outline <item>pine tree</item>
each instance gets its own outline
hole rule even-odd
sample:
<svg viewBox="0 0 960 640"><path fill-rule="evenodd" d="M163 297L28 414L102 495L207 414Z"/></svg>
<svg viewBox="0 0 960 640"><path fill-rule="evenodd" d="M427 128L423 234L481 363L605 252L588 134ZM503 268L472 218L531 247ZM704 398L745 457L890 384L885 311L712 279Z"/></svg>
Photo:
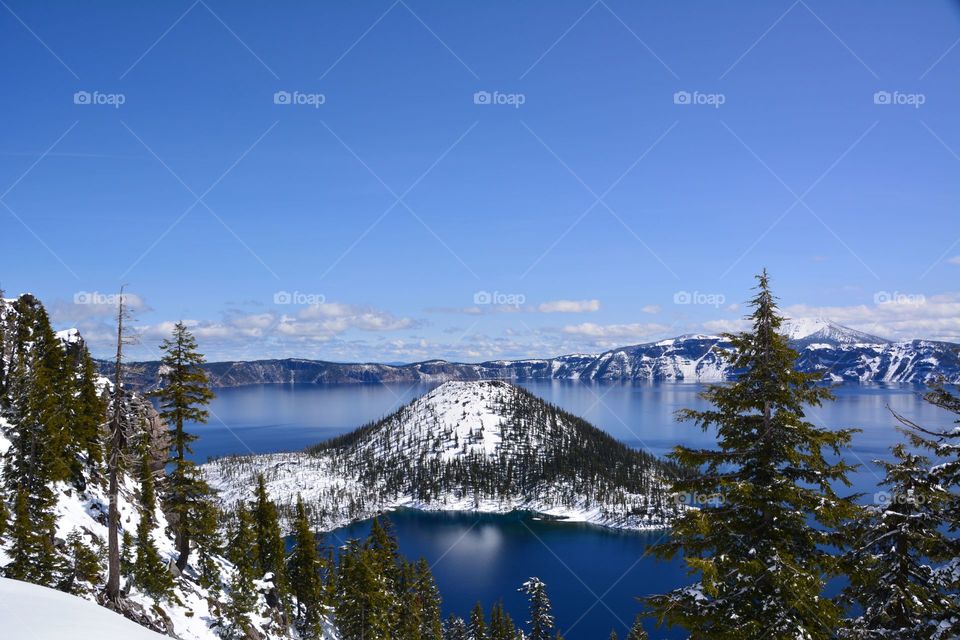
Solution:
<svg viewBox="0 0 960 640"><path fill-rule="evenodd" d="M394 591L386 579L387 570L393 570L380 564L381 557L367 544L361 545L357 540L350 540L340 553L337 575L337 596L335 600L335 615L341 640L390 640L391 630L395 628L394 615L397 606Z"/></svg>
<svg viewBox="0 0 960 640"><path fill-rule="evenodd" d="M321 637L324 602L324 592L321 577L322 566L319 554L316 536L312 530L302 498L298 495L296 507L296 515L293 526L295 539L294 546L288 565L288 573L291 591L296 600L296 616L301 636L309 638Z"/></svg>
<svg viewBox="0 0 960 640"><path fill-rule="evenodd" d="M466 623L463 619L451 613L445 622L444 629L443 640L468 640Z"/></svg>
<svg viewBox="0 0 960 640"><path fill-rule="evenodd" d="M637 615L631 628L627 636L626 640L648 640L648 635L644 628L641 615Z"/></svg>
<svg viewBox="0 0 960 640"><path fill-rule="evenodd" d="M443 632L441 604L441 598L439 590L435 582L429 565L425 559L421 557L416 564L415 573L415 590L417 602L420 612L420 639L425 640L442 640Z"/></svg>
<svg viewBox="0 0 960 640"><path fill-rule="evenodd" d="M862 610L860 615L849 622L841 637L860 640L873 639L927 640L934 637L940 621L951 608L951 601L940 589L928 560L950 558L950 543L941 530L943 509L948 500L948 493L930 478L928 458L908 452L902 443L892 448L896 462L876 461L887 471L882 485L890 488L889 500L866 511L868 516L851 524L851 533L855 543L848 559L852 569L844 600L857 603Z"/></svg>
<svg viewBox="0 0 960 640"><path fill-rule="evenodd" d="M198 553L197 566L199 575L197 580L201 586L215 594L220 592L222 585L221 572L215 557L223 554L219 523L221 515L220 507L211 499L198 502L196 506L192 536L197 548Z"/></svg>
<svg viewBox="0 0 960 640"><path fill-rule="evenodd" d="M125 530L122 535L121 544L121 552L119 562L121 576L132 576L135 563L136 545L134 539L128 530Z"/></svg>
<svg viewBox="0 0 960 640"><path fill-rule="evenodd" d="M250 637L251 624L250 617L257 605L257 593L254 583L256 574L255 559L251 553L255 543L252 516L244 504L239 503L236 510L234 531L229 547L229 558L234 565L229 588L230 601L225 608L225 618L221 627L221 637L230 640L244 640Z"/></svg>
<svg viewBox="0 0 960 640"><path fill-rule="evenodd" d="M532 577L521 586L520 591L528 595L530 603L530 619L528 623L530 627L529 640L549 640L554 629L555 623L551 610L551 604L546 593L546 585L538 578Z"/></svg>
<svg viewBox="0 0 960 640"><path fill-rule="evenodd" d="M609 636L609 640L618 640L618 636L615 630L612 629Z"/></svg>
<svg viewBox="0 0 960 640"><path fill-rule="evenodd" d="M77 529L73 529L67 536L66 541L69 561L67 565L67 570L59 587L63 591L75 594L84 594L90 591L87 585L95 586L101 581L101 555L102 545L98 539L91 536L89 540Z"/></svg>
<svg viewBox="0 0 960 640"><path fill-rule="evenodd" d="M491 610L490 620L489 635L490 640L515 640L517 634L517 630L511 617L504 609L502 601L498 601Z"/></svg>
<svg viewBox="0 0 960 640"><path fill-rule="evenodd" d="M11 424L9 449L4 474L14 501L10 562L6 569L7 576L53 587L55 578L64 561L54 545L56 524L54 483L64 480L70 475L64 452L69 423L64 407L69 393L69 381L64 378L62 343L56 338L42 305L34 297L25 295L15 300L11 350L4 415Z"/></svg>
<svg viewBox="0 0 960 640"><path fill-rule="evenodd" d="M471 612L470 619L467 632L469 640L488 640L489 636L486 626L484 613L482 604L478 601L474 606Z"/></svg>
<svg viewBox="0 0 960 640"><path fill-rule="evenodd" d="M256 567L260 576L271 574L276 593L277 601L269 603L285 611L288 592L286 576L285 545L280 527L278 511L275 504L271 501L267 492L264 478L261 473L258 477L252 513L257 554L256 559Z"/></svg>
<svg viewBox="0 0 960 640"><path fill-rule="evenodd" d="M75 371L77 387L71 413L72 429L75 453L73 458L76 462L73 471L75 485L82 486L84 470L92 479L100 474L104 456L103 449L103 427L106 415L106 406L97 389L97 382L98 375L94 361L85 345L80 345L75 356L71 359L70 370Z"/></svg>
<svg viewBox="0 0 960 640"><path fill-rule="evenodd" d="M194 463L185 456L192 452L189 444L197 438L185 430L186 422L205 423L209 414L205 407L214 397L205 371L201 367L205 360L198 350L195 338L182 321L175 325L172 337L163 341L160 347L164 354L161 360L164 385L153 394L159 399L160 415L170 427L171 455L170 462L172 469L169 475L167 502L174 517L177 548L178 552L177 567L182 571L187 565L190 549L191 525L197 502L206 498L210 491L201 481L196 471Z"/></svg>
<svg viewBox="0 0 960 640"><path fill-rule="evenodd" d="M150 447L147 441L142 446L140 473L141 492L140 518L137 526L136 543L137 553L133 568L134 582L141 590L155 598L166 598L172 594L174 583L172 576L165 566L152 538L152 533L155 523L156 500L155 499L153 474L149 453Z"/></svg>
<svg viewBox="0 0 960 640"><path fill-rule="evenodd" d="M923 398L932 405L956 416L953 427L930 428L917 424L903 416L894 414L906 431L912 445L927 450L937 458L937 463L930 471L930 481L949 491L941 514L950 535L949 543L951 548L947 561L935 569L933 579L941 590L950 600L951 605L947 611L934 620L940 628L941 637L960 637L960 538L957 534L960 530L960 396L951 393L944 380L940 379L934 381L929 392Z"/></svg>
<svg viewBox="0 0 960 640"><path fill-rule="evenodd" d="M778 331L782 323L766 272L758 276L757 295L750 301L752 331L727 336L735 351L726 355L739 375L734 383L711 386L702 396L713 406L706 411L682 410L678 415L705 430L716 427L718 450L695 450L679 445L671 455L688 474L673 485L676 492L711 498L699 509L687 510L674 524L672 540L653 549L661 559L683 552L685 564L700 577L695 584L648 600L660 622L684 627L695 637L723 638L829 639L840 622L841 609L822 595L826 575L837 573L837 562L828 545L842 545L835 528L858 511L851 499L838 497L831 483L849 484L846 477L851 467L843 461L832 463L825 458L824 450L837 457L849 444L854 430L830 431L805 421L805 409L832 397L829 389L816 385L820 374L795 371L796 354Z"/></svg>

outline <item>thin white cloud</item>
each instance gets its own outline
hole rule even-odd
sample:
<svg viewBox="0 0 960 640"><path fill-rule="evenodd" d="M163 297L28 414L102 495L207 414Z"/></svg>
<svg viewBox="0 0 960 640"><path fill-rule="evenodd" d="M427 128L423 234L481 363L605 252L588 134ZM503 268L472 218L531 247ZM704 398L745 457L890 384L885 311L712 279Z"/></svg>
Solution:
<svg viewBox="0 0 960 640"><path fill-rule="evenodd" d="M949 264L956 265L960 265L960 255L956 256L954 256L947 259L946 262Z"/></svg>
<svg viewBox="0 0 960 640"><path fill-rule="evenodd" d="M596 299L588 300L558 300L545 302L538 305L537 310L542 313L577 313L596 312L600 310L600 301Z"/></svg>
<svg viewBox="0 0 960 640"><path fill-rule="evenodd" d="M654 314L660 313L662 309L660 305L650 304L651 305L646 305L641 308L641 311L644 313L653 315Z"/></svg>

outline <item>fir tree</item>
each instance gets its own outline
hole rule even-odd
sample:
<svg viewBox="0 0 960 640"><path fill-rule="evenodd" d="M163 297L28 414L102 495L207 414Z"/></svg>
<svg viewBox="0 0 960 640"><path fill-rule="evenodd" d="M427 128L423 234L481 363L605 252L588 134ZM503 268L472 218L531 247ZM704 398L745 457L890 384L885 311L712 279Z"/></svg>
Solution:
<svg viewBox="0 0 960 640"><path fill-rule="evenodd" d="M935 569L933 579L950 600L950 608L935 619L942 637L960 637L960 538L957 534L960 530L960 396L951 393L943 379L935 380L930 391L923 398L932 405L956 416L953 426L934 428L922 426L898 414L894 414L905 428L912 445L925 449L938 458L937 463L930 471L930 482L935 483L949 491L941 514L947 530L951 535L949 541L951 548L947 561Z"/></svg>
<svg viewBox="0 0 960 640"><path fill-rule="evenodd" d="M851 567L850 584L844 592L845 600L857 603L863 612L849 623L841 637L860 640L873 639L927 640L934 637L940 621L951 608L951 602L940 589L928 560L949 558L950 543L941 530L943 509L948 500L947 492L930 478L929 462L925 457L908 452L902 443L893 448L895 462L876 461L887 470L882 485L890 488L887 502L867 510L868 517L852 523L851 531L855 544L848 560Z"/></svg>
<svg viewBox="0 0 960 640"><path fill-rule="evenodd" d="M618 636L615 630L612 629L609 636L609 640L618 640Z"/></svg>
<svg viewBox="0 0 960 640"><path fill-rule="evenodd" d="M467 632L469 640L488 640L489 638L486 626L484 613L482 604L478 601L474 606L471 613Z"/></svg>
<svg viewBox="0 0 960 640"><path fill-rule="evenodd" d="M451 613L445 622L444 629L443 640L468 640L466 623L463 619Z"/></svg>
<svg viewBox="0 0 960 640"><path fill-rule="evenodd" d="M435 583L430 567L426 560L421 557L416 564L415 575L415 590L417 602L420 612L420 639L425 640L442 640L443 633L441 605L441 598L439 590Z"/></svg>
<svg viewBox="0 0 960 640"><path fill-rule="evenodd" d="M511 617L504 609L502 601L498 601L491 610L490 619L489 636L490 640L515 640L517 634L517 630Z"/></svg>
<svg viewBox="0 0 960 640"><path fill-rule="evenodd" d="M528 622L530 626L529 640L549 640L554 629L555 623L551 610L551 604L546 592L546 586L539 578L531 577L519 590L529 596L530 618Z"/></svg>
<svg viewBox="0 0 960 640"><path fill-rule="evenodd" d="M641 615L637 615L629 632L625 640L648 640L648 635L644 628Z"/></svg>
<svg viewBox="0 0 960 640"><path fill-rule="evenodd" d="M235 515L235 525L229 548L229 558L234 565L229 587L230 602L225 607L225 618L221 627L221 637L230 640L244 640L250 637L251 626L250 615L257 605L257 593L254 582L256 576L255 557L250 553L255 544L252 516L243 503L239 503Z"/></svg>
<svg viewBox="0 0 960 640"><path fill-rule="evenodd" d="M337 576L337 596L335 602L335 613L337 624L342 640L389 640L394 626L394 613L396 609L396 598L391 586L386 580L386 572L388 568L378 563L379 557L368 545L361 545L357 540L350 540L340 554Z"/></svg>
<svg viewBox="0 0 960 640"><path fill-rule="evenodd" d="M173 578L164 564L152 538L152 533L155 523L156 500L155 499L153 473L151 466L149 452L149 443L145 442L142 447L142 455L140 471L141 492L140 501L140 518L137 526L136 543L137 553L133 568L134 582L141 590L155 598L169 597L172 593L174 584Z"/></svg>
<svg viewBox="0 0 960 640"><path fill-rule="evenodd" d="M189 444L197 438L185 430L186 422L205 423L209 414L205 408L214 397L205 371L201 367L205 360L198 350L196 340L182 321L175 325L172 337L163 341L160 348L164 353L161 362L163 369L163 385L154 395L159 399L160 415L170 427L170 441L172 453L170 461L172 469L169 475L167 500L175 521L176 544L178 552L177 567L182 571L187 565L190 550L191 522L194 516L197 502L206 498L210 491L201 481L192 462L186 456L192 452Z"/></svg>
<svg viewBox="0 0 960 640"><path fill-rule="evenodd" d="M263 476L259 474L252 511L256 549L256 567L261 577L270 573L277 593L277 602L271 604L286 610L287 590L285 552L285 544L280 528L278 511L275 504L269 498Z"/></svg>
<svg viewBox="0 0 960 640"><path fill-rule="evenodd" d="M62 343L56 338L42 305L33 296L22 296L14 302L14 328L11 349L6 407L3 413L11 424L10 443L4 475L14 499L13 524L11 531L11 561L5 572L10 577L51 586L63 560L54 546L56 524L54 483L67 479L69 468L64 454L69 422L65 408L70 393L69 382L64 376Z"/></svg>
<svg viewBox="0 0 960 640"><path fill-rule="evenodd" d="M221 512L216 503L211 499L200 501L196 506L192 536L197 548L198 553L197 566L199 575L197 580L201 586L215 594L219 593L222 585L221 574L216 558L223 553L219 524Z"/></svg>
<svg viewBox="0 0 960 640"><path fill-rule="evenodd" d="M67 570L59 588L64 591L75 594L84 594L90 592L92 587L98 584L101 579L101 559L99 551L103 548L98 538L91 537L89 541L78 529L74 529L67 535L66 542L68 557Z"/></svg>
<svg viewBox="0 0 960 640"><path fill-rule="evenodd" d="M857 512L852 500L836 496L832 483L849 484L846 475L851 467L843 462L829 463L823 450L836 457L849 445L853 430L830 431L805 421L805 409L832 397L829 389L816 385L820 373L801 373L795 370L796 353L778 331L782 323L766 272L758 276L757 295L750 301L752 331L727 336L735 350L727 356L740 376L731 384L711 386L702 396L713 406L706 411L682 410L678 417L695 422L702 429L716 428L719 450L695 450L679 445L671 455L689 474L674 484L674 491L711 498L699 509L686 511L674 524L672 540L655 548L658 557L669 558L681 552L691 573L700 574L696 584L648 600L660 622L684 627L695 637L724 638L829 639L840 622L841 608L821 595L826 575L837 573L837 562L827 545L843 543L835 534L836 527Z"/></svg>
<svg viewBox="0 0 960 640"><path fill-rule="evenodd" d="M296 599L296 617L301 635L308 638L316 638L322 635L321 623L323 618L324 598L324 591L321 579L321 564L316 537L310 525L302 498L298 495L296 507L296 515L293 526L295 539L294 546L288 565L288 572L291 592Z"/></svg>
<svg viewBox="0 0 960 640"><path fill-rule="evenodd" d="M135 563L136 551L136 544L130 532L126 529L122 535L120 561L119 563L121 576L132 576Z"/></svg>

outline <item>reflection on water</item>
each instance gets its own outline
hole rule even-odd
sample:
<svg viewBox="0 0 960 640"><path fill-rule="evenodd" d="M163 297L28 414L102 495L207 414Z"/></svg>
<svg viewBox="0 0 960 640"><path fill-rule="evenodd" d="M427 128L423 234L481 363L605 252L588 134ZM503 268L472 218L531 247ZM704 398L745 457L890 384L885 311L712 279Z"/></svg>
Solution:
<svg viewBox="0 0 960 640"><path fill-rule="evenodd" d="M571 640L607 638L612 628L623 638L640 607L635 597L667 591L686 582L680 562L658 562L644 555L647 546L662 539L665 532L620 532L574 523L559 523L535 519L529 514L494 515L465 513L430 513L402 510L389 515L402 551L410 560L422 556L429 561L444 599L444 612L467 616L476 601L481 601L486 611L500 598L515 621L522 623L528 618L526 597L516 591L524 580L533 575L545 580L561 632ZM361 538L369 534L369 521L333 531L325 537L326 544L341 545L349 538ZM659 631L651 636L658 638L682 638L682 634Z"/></svg>

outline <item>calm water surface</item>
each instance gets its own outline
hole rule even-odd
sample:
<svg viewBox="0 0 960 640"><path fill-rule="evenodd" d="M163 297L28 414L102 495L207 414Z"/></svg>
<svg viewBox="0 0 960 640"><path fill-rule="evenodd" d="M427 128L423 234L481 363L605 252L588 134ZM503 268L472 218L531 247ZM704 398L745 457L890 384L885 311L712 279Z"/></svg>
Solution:
<svg viewBox="0 0 960 640"><path fill-rule="evenodd" d="M621 533L585 525L549 523L523 514L499 516L464 513L438 514L403 511L391 515L402 551L412 559L423 555L431 564L444 597L444 609L465 615L478 599L487 609L500 598L516 621L526 621L526 602L516 590L527 577L535 575L546 581L560 629L569 640L606 639L612 627L622 637L639 607L634 597L663 592L686 582L680 562L660 562L644 555L648 545L660 539L662 533ZM361 385L325 386L303 385L267 385L220 390L211 407L211 423L193 428L200 437L194 445L196 460L236 453L259 453L300 449L390 413L433 386ZM697 396L704 386L692 384L595 384L553 381L522 384L531 392L587 420L629 444L663 456L675 445L712 446L714 437L689 424L677 423L672 415L679 408L705 406ZM918 399L924 388L915 386L838 386L835 401L809 412L811 421L834 428L857 427L864 431L856 436L848 459L863 466L851 476L854 490L872 498L881 474L872 461L888 455L888 447L899 438L888 407L923 424L947 424L948 416ZM368 522L328 533L327 543L334 544L367 534ZM681 635L657 629L650 638L673 638Z"/></svg>

